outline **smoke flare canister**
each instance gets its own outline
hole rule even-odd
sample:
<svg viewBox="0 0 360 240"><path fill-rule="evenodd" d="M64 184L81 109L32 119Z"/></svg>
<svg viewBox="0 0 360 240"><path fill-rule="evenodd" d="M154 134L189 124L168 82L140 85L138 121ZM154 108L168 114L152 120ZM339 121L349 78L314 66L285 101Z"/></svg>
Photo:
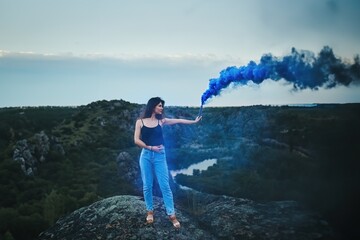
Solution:
<svg viewBox="0 0 360 240"><path fill-rule="evenodd" d="M198 116L202 116L203 105L201 105Z"/></svg>

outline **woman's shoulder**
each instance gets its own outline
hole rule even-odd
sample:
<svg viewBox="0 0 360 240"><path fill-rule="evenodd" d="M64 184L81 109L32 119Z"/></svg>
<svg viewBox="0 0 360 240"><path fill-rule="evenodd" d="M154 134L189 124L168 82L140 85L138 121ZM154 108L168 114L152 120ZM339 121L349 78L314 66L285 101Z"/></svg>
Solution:
<svg viewBox="0 0 360 240"><path fill-rule="evenodd" d="M169 121L170 120L172 119L168 118L162 118L160 121L161 125L166 125Z"/></svg>
<svg viewBox="0 0 360 240"><path fill-rule="evenodd" d="M146 121L150 119L151 118L144 118L140 117L136 119L138 120L136 121Z"/></svg>
<svg viewBox="0 0 360 240"><path fill-rule="evenodd" d="M136 124L140 124L143 125L144 119L145 118L139 118L136 120Z"/></svg>
<svg viewBox="0 0 360 240"><path fill-rule="evenodd" d="M142 126L149 125L150 124L151 126L151 118L139 118L137 119L137 123L138 123Z"/></svg>

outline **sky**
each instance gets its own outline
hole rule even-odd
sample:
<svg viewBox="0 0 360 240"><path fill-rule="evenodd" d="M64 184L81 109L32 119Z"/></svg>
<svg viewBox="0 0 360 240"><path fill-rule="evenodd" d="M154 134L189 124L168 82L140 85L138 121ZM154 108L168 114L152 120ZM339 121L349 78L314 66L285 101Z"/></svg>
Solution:
<svg viewBox="0 0 360 240"><path fill-rule="evenodd" d="M289 54L292 48L319 53L324 46L329 46L337 57L346 62L352 62L355 56L360 54L360 0L224 0L220 1L210 0L134 0L130 1L120 0L0 0L0 107L31 106L76 106L89 104L94 101L122 99L129 102L144 104L150 97L161 96L170 106L200 106L201 96L207 89L210 79L219 77L219 73L227 67L248 65L249 61L258 62L263 55L269 53L278 57ZM268 105L315 103L339 103L360 102L360 85L339 86L330 89L320 88L316 90L306 89L296 92L285 80L275 81L269 79L258 85L254 84L225 88L221 94L206 101L207 106L227 106Z"/></svg>

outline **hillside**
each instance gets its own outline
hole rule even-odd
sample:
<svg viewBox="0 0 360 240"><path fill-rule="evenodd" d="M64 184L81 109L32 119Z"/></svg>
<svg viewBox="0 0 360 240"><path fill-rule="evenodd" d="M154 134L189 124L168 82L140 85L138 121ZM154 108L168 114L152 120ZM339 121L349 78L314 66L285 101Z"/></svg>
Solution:
<svg viewBox="0 0 360 240"><path fill-rule="evenodd" d="M177 175L176 182L207 193L249 199L260 202L294 200L313 210L321 213L334 229L339 237L357 235L351 226L360 212L355 211L359 198L359 191L356 185L360 180L357 173L360 141L360 104L328 105L310 107L279 107L265 106L204 108L204 118L199 125L164 127L169 167L176 170L210 158L218 158L218 163L207 171L198 172L193 176ZM0 234L19 239L35 239L38 234L54 224L58 218L99 200L118 195L141 195L138 184L134 186L139 149L133 145L133 129L135 121L144 106L120 100L95 102L85 106L76 107L4 108L0 110L0 182ZM201 209L201 204L176 188L178 206L195 217ZM165 114L169 117L195 118L198 108L178 107L168 107ZM127 153L130 165L117 161L119 153Z"/></svg>

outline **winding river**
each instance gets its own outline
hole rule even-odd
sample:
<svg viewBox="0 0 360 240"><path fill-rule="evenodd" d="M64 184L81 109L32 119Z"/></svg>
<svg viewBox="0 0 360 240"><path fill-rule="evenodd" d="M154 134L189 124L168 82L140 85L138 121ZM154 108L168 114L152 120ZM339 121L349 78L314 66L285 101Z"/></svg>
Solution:
<svg viewBox="0 0 360 240"><path fill-rule="evenodd" d="M183 174L192 176L194 170L199 170L201 171L209 169L207 168L217 163L217 159L207 159L203 161L202 162L190 165L188 168L178 170L174 170L170 171L172 177L175 178L176 175L179 174Z"/></svg>

